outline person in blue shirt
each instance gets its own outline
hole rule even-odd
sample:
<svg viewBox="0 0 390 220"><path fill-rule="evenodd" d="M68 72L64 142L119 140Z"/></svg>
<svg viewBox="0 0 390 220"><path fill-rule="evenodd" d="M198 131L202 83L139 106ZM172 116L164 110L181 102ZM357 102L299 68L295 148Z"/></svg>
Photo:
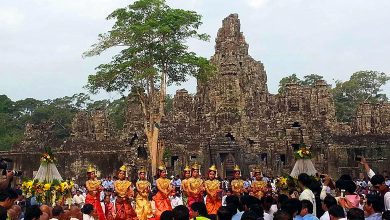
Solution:
<svg viewBox="0 0 390 220"><path fill-rule="evenodd" d="M313 204L308 200L301 200L302 208L300 212L300 214L295 217L295 220L318 220L318 218L314 215L313 214Z"/></svg>
<svg viewBox="0 0 390 220"><path fill-rule="evenodd" d="M381 220L382 218L382 213L381 213L383 209L383 200L380 196L376 195L367 195L367 199L363 209L364 209L365 217L366 220Z"/></svg>

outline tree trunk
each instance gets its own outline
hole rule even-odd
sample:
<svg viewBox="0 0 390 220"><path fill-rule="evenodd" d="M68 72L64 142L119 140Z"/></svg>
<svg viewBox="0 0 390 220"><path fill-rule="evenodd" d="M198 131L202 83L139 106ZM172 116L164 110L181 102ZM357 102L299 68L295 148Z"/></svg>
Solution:
<svg viewBox="0 0 390 220"><path fill-rule="evenodd" d="M159 151L158 147L159 147L158 143L159 129L155 127L154 127L153 131L148 131L148 135L147 136L148 140L148 144L151 162L152 172L151 172L153 176L156 174L157 168L160 165L158 164L162 161L159 161Z"/></svg>

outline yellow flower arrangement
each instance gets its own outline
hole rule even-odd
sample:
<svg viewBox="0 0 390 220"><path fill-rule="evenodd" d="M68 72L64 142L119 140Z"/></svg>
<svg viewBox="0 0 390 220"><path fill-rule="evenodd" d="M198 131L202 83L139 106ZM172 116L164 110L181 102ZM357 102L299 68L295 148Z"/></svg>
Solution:
<svg viewBox="0 0 390 220"><path fill-rule="evenodd" d="M44 184L43 190L45 191L49 191L51 187L51 184L49 183L45 183L47 184Z"/></svg>

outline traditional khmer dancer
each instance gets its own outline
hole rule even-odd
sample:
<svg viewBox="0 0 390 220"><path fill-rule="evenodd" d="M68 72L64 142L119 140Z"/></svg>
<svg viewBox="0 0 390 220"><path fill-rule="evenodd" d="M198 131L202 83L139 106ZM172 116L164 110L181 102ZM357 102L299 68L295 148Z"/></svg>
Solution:
<svg viewBox="0 0 390 220"><path fill-rule="evenodd" d="M232 193L237 196L241 196L244 192L248 192L247 191L244 187L244 180L241 179L241 171L238 165L235 165L234 168L234 179L231 181Z"/></svg>
<svg viewBox="0 0 390 220"><path fill-rule="evenodd" d="M203 202L203 194L204 190L203 181L199 176L199 166L196 162L192 167L191 173L192 177L188 179L188 206L190 210L191 205L195 202Z"/></svg>
<svg viewBox="0 0 390 220"><path fill-rule="evenodd" d="M163 212L167 210L172 210L172 209L170 201L169 196L173 189L172 185L170 184L170 180L166 178L167 175L166 170L166 166L162 165L158 167L158 173L159 177L156 181L157 188L158 190L157 194L153 197L153 199L155 203L155 219L159 220L162 213Z"/></svg>
<svg viewBox="0 0 390 220"><path fill-rule="evenodd" d="M97 180L96 174L96 170L91 166L90 165L87 169L87 176L88 180L86 182L86 187L88 191L87 195L86 196L85 203L93 205L98 215L99 220L105 220L105 216L100 202L100 193L102 189L101 182L100 180Z"/></svg>
<svg viewBox="0 0 390 220"><path fill-rule="evenodd" d="M153 212L150 201L149 201L148 197L151 190L151 185L146 179L146 172L144 168L141 168L138 172L139 179L136 183L137 195L135 199L136 203L136 207L135 211L139 220L146 220L149 218L153 217Z"/></svg>
<svg viewBox="0 0 390 220"><path fill-rule="evenodd" d="M189 166L187 164L184 169L184 179L181 184L183 194L182 195L183 203L186 207L188 204L188 184L189 184L188 180L191 176L191 170Z"/></svg>
<svg viewBox="0 0 390 220"><path fill-rule="evenodd" d="M132 199L134 193L131 186L131 182L125 179L126 177L126 166L122 165L124 166L121 166L118 172L118 178L119 179L114 182L114 188L117 195L117 198L115 203L116 211L116 215L115 219L118 220L138 219L136 214L132 206L131 205L131 197Z"/></svg>
<svg viewBox="0 0 390 220"><path fill-rule="evenodd" d="M204 182L205 189L207 194L206 203L206 207L208 214L212 215L216 215L218 210L221 206L221 202L222 202L219 192L221 192L220 186L220 182L216 179L215 179L217 171L215 165L212 165L209 169L208 173L208 177L209 179Z"/></svg>
<svg viewBox="0 0 390 220"><path fill-rule="evenodd" d="M254 194L252 195L256 197L259 199L261 199L265 194L267 190L267 183L263 181L262 180L261 169L259 168L255 168L254 171L255 180L252 182L251 187L251 192Z"/></svg>

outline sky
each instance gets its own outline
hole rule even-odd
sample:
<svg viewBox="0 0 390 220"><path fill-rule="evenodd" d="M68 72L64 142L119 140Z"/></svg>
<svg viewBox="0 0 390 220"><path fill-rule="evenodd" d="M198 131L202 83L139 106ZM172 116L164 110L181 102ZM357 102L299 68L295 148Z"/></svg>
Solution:
<svg viewBox="0 0 390 220"><path fill-rule="evenodd" d="M277 93L279 80L283 77L295 73L300 77L313 73L321 75L331 84L336 80L348 80L352 73L362 70L373 70L390 73L390 1L386 0L368 1L364 0L198 0L166 0L171 7L196 11L203 16L203 24L199 30L212 36L210 42L189 41L190 49L202 56L209 58L214 54L214 41L223 19L232 13L238 13L241 23L241 29L249 46L249 55L263 63L268 77L268 88L271 93ZM83 88L87 83L88 75L94 74L94 68L100 64L109 62L116 51L110 50L98 57L83 58L82 53L89 49L92 44L96 43L98 34L108 31L114 22L105 19L110 12L120 7L124 7L134 1L114 0L20 0L16 1L0 0L0 94L5 94L14 101L27 98L43 99L51 99L88 91ZM177 89L185 88L192 93L196 93L196 79L190 79L187 83L167 89L172 95ZM118 98L119 94L101 92L95 99L107 98L111 99ZM384 92L390 96L390 85L385 85Z"/></svg>

